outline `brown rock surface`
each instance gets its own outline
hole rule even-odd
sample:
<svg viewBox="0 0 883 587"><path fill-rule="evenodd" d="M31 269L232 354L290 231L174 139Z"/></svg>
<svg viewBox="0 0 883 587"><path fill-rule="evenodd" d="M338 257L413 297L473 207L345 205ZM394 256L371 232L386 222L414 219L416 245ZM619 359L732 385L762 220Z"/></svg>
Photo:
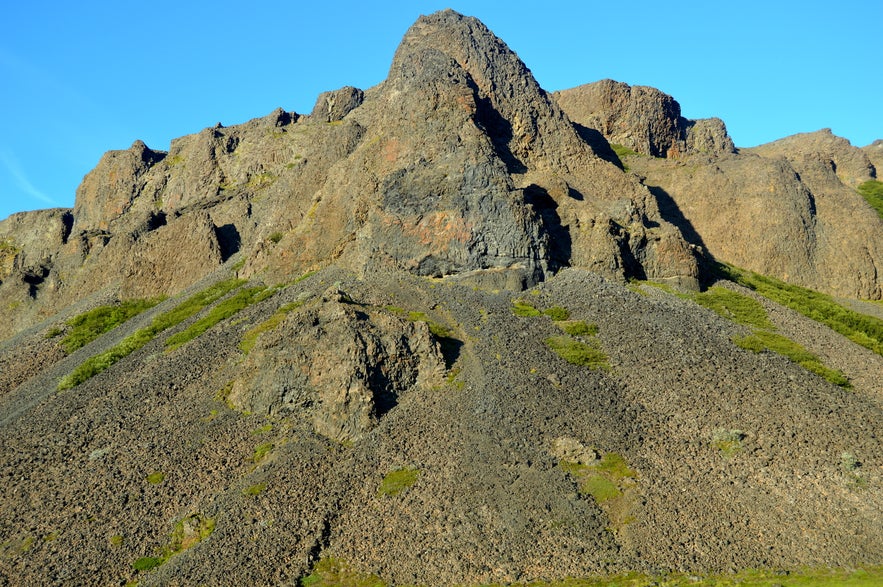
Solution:
<svg viewBox="0 0 883 587"><path fill-rule="evenodd" d="M636 152L656 157L676 158L688 154L720 155L734 152L735 148L722 120L716 118L692 120L682 117L679 103L670 96L654 88L645 86L633 86L607 79L554 93L554 97L571 119L582 126L599 131L611 143L622 145Z"/></svg>
<svg viewBox="0 0 883 587"><path fill-rule="evenodd" d="M880 299L883 294L883 250L879 236L883 230L883 222L853 187L872 177L876 170L861 150L825 131L792 137L735 154L713 158L696 156L677 161L637 157L628 157L628 164L656 192L666 218L683 227L694 243L702 245L717 259L801 285L846 297Z"/></svg>

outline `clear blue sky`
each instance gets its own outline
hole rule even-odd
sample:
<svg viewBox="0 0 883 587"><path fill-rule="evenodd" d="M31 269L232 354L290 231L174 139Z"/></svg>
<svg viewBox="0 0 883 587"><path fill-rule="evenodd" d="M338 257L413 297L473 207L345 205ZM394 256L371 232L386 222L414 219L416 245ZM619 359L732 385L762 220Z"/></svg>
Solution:
<svg viewBox="0 0 883 587"><path fill-rule="evenodd" d="M859 147L883 137L882 0L709 2L603 1L494 2L477 0L353 2L153 0L149 2L32 0L6 3L0 25L0 220L14 211L72 205L77 186L106 150L127 148L138 138L154 149L168 150L170 139L219 123L230 125L267 114L277 107L308 114L319 92L349 84L365 88L384 80L395 48L417 16L447 7L480 18L524 60L544 88L554 91L606 78L658 88L678 99L687 118L722 117L738 146L753 146L792 134L829 127Z"/></svg>

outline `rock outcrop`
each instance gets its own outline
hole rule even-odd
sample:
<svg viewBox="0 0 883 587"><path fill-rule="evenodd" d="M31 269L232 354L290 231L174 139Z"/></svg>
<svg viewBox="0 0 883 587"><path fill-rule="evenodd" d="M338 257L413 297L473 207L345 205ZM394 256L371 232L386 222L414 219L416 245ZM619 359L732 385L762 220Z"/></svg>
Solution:
<svg viewBox="0 0 883 587"><path fill-rule="evenodd" d="M608 79L555 93L555 98L570 118L583 127L599 131L611 143L622 145L636 152L654 157L675 158L689 154L721 155L735 152L735 148L723 122L716 118L693 120L682 117L680 105L674 98L654 88L645 86L634 86Z"/></svg>
<svg viewBox="0 0 883 587"><path fill-rule="evenodd" d="M444 359L425 322L411 322L383 310L360 307L345 297L332 294L311 302L295 302L308 306L294 309L281 325L261 336L243 364L242 373L231 388L229 401L241 410L272 416L292 416L312 419L314 431L335 441L346 443L359 440L410 391L442 385L445 366Z"/></svg>
<svg viewBox="0 0 883 587"><path fill-rule="evenodd" d="M883 221L855 190L855 186L875 176L875 169L863 151L826 131L795 136L735 154L713 158L694 157L676 162L644 157L628 157L628 164L659 197L665 217L682 227L695 243L707 249L715 258L797 284L845 297L880 299L883 294L883 250L879 236L883 231Z"/></svg>
<svg viewBox="0 0 883 587"><path fill-rule="evenodd" d="M279 279L332 263L363 272L402 270L431 277L461 277L518 289L546 279L565 266L579 266L617 277L651 277L695 287L699 275L697 251L659 213L655 198L638 180L597 155L550 96L545 93L516 54L477 20L446 11L422 18L405 35L385 82L367 92L348 87L321 95L309 117L281 110L229 129L220 125L174 140L168 153L154 152L138 141L129 150L109 152L78 189L68 244L53 251L44 278L58 284L54 291L30 296L31 316L50 308L59 309L87 293L174 294L238 252L244 259L241 276L261 274ZM8 326L0 335L11 335L19 326Z"/></svg>

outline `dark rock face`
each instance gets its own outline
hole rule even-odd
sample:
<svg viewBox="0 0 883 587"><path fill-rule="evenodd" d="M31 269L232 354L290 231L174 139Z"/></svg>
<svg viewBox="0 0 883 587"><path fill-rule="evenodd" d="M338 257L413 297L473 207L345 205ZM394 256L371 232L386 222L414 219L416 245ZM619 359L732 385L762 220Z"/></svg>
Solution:
<svg viewBox="0 0 883 587"><path fill-rule="evenodd" d="M229 401L246 411L273 416L309 416L317 433L338 442L352 442L360 439L409 392L428 389L432 385L441 385L445 368L444 360L425 323L407 321L382 311L361 308L346 301L327 299L315 301L295 312L280 326L260 339L243 364L242 373L232 388Z"/></svg>
<svg viewBox="0 0 883 587"><path fill-rule="evenodd" d="M652 87L634 86L608 79L555 93L555 98L573 121L586 127L600 131L609 142L625 146L639 153L656 157L676 158L683 155L696 154L720 155L734 152L735 148L722 120L716 118L697 120L682 118L680 104L670 96Z"/></svg>
<svg viewBox="0 0 883 587"><path fill-rule="evenodd" d="M347 86L338 90L329 92L324 92L318 97L312 112L310 116L324 122L333 122L340 121L351 111L360 105L364 99L364 93L359 89L351 86Z"/></svg>

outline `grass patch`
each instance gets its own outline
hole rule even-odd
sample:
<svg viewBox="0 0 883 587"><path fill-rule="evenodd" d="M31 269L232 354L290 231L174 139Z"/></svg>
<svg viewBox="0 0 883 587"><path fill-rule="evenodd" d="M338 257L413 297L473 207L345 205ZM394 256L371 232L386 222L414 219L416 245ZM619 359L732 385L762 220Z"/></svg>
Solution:
<svg viewBox="0 0 883 587"><path fill-rule="evenodd" d="M634 503L634 490L638 473L629 467L624 458L617 453L606 453L600 460L591 464L585 464L563 460L558 465L574 479L578 485L580 494L589 496L606 511L614 531L633 521L631 514Z"/></svg>
<svg viewBox="0 0 883 587"><path fill-rule="evenodd" d="M60 381L57 387L59 391L70 389L107 369L120 360L149 343L158 334L192 316L236 288L244 284L245 280L229 279L218 283L192 296L171 310L154 318L150 326L141 329L128 337L107 351L89 358Z"/></svg>
<svg viewBox="0 0 883 587"><path fill-rule="evenodd" d="M123 301L115 305L101 306L70 319L66 323L70 328L69 332L62 340L60 344L68 354L72 353L107 332L160 302L163 298L137 299ZM60 330L52 329L53 336L60 334Z"/></svg>
<svg viewBox="0 0 883 587"><path fill-rule="evenodd" d="M520 317L533 317L540 316L541 312L532 305L523 300L513 300L511 309L513 314Z"/></svg>
<svg viewBox="0 0 883 587"><path fill-rule="evenodd" d="M595 344L591 344L566 336L555 336L547 338L544 342L547 346L561 358L572 364L593 369L609 370L610 368L607 355Z"/></svg>
<svg viewBox="0 0 883 587"><path fill-rule="evenodd" d="M718 264L718 271L723 277L747 287L772 300L796 311L831 328L854 342L883 356L883 320L851 310L837 303L831 296L802 287L789 284L782 281L724 264Z"/></svg>
<svg viewBox="0 0 883 587"><path fill-rule="evenodd" d="M533 581L529 583L508 583L509 587L646 587L652 585L664 587L876 587L883 584L883 567L879 566L861 570L821 569L805 569L795 572L783 570L745 570L735 573L701 575L693 572L687 573L675 572L662 574L632 573L584 578L570 578L553 581ZM323 587L329 585L348 585L348 583L322 583ZM485 584L480 587L500 587L500 584Z"/></svg>
<svg viewBox="0 0 883 587"><path fill-rule="evenodd" d="M412 486L417 480L422 472L418 469L414 468L402 468L390 472L384 477L378 490L378 497L386 497L395 496L400 494Z"/></svg>
<svg viewBox="0 0 883 587"><path fill-rule="evenodd" d="M722 316L740 324L756 328L774 330L775 326L769 321L766 310L759 302L752 298L723 287L716 286L694 296L694 300L700 305L714 311Z"/></svg>
<svg viewBox="0 0 883 587"><path fill-rule="evenodd" d="M243 490L243 494L250 497L255 497L262 493L266 488L266 483L258 483L248 487Z"/></svg>
<svg viewBox="0 0 883 587"><path fill-rule="evenodd" d="M569 320L570 316L569 312L566 308L559 306L553 306L553 307L545 309L542 313L550 317L553 321L558 322Z"/></svg>
<svg viewBox="0 0 883 587"><path fill-rule="evenodd" d="M239 345L240 350L247 354L252 350L261 334L272 330L282 323L287 315L291 312L303 306L305 302L291 302L282 306L269 318L256 326L245 333L242 340Z"/></svg>
<svg viewBox="0 0 883 587"><path fill-rule="evenodd" d="M205 316L186 329L170 337L165 343L168 350L176 349L202 334L209 329L222 321L227 319L249 306L263 301L278 291L278 287L265 287L257 286L243 289L218 304Z"/></svg>
<svg viewBox="0 0 883 587"><path fill-rule="evenodd" d="M147 572L160 566L166 562L172 557L198 544L212 534L215 528L215 521L197 513L188 516L176 523L171 533L169 543L161 549L157 556L142 557L136 560L132 566L136 572Z"/></svg>
<svg viewBox="0 0 883 587"><path fill-rule="evenodd" d="M621 159L624 157L633 156L639 155L639 153L626 146L620 144L610 143L610 146L616 155Z"/></svg>
<svg viewBox="0 0 883 587"><path fill-rule="evenodd" d="M742 449L742 441L745 437L744 433L740 430L732 430L720 428L713 430L711 442L712 446L719 450L726 459L731 458Z"/></svg>
<svg viewBox="0 0 883 587"><path fill-rule="evenodd" d="M277 244L282 240L283 236L284 236L282 232L276 231L269 235L268 240L275 244Z"/></svg>
<svg viewBox="0 0 883 587"><path fill-rule="evenodd" d="M592 324L579 320L573 321L562 321L556 322L556 325L567 334L571 336L595 336L598 332L598 328L596 324Z"/></svg>
<svg viewBox="0 0 883 587"><path fill-rule="evenodd" d="M734 338L734 343L741 348L757 353L767 350L773 351L786 357L793 362L814 373L834 384L847 389L852 387L847 376L838 370L825 366L818 357L810 352L801 345L786 337L770 331L758 330L751 335Z"/></svg>
<svg viewBox="0 0 883 587"><path fill-rule="evenodd" d="M133 562L133 569L138 572L147 572L162 565L166 561L159 557L142 557Z"/></svg>
<svg viewBox="0 0 883 587"><path fill-rule="evenodd" d="M165 474L160 471L156 471L148 475L146 479L148 483L153 484L159 484L163 482L165 478Z"/></svg>
<svg viewBox="0 0 883 587"><path fill-rule="evenodd" d="M857 191L861 194L867 203L877 212L881 219L883 219L883 182L876 180L868 180L857 187Z"/></svg>
<svg viewBox="0 0 883 587"><path fill-rule="evenodd" d="M275 447L274 443L268 442L260 444L256 447L253 454L251 459L253 463L257 464L263 461Z"/></svg>
<svg viewBox="0 0 883 587"><path fill-rule="evenodd" d="M322 559L316 563L311 574L298 582L299 587L387 587L387 584L375 575L356 572L340 560L328 557Z"/></svg>

